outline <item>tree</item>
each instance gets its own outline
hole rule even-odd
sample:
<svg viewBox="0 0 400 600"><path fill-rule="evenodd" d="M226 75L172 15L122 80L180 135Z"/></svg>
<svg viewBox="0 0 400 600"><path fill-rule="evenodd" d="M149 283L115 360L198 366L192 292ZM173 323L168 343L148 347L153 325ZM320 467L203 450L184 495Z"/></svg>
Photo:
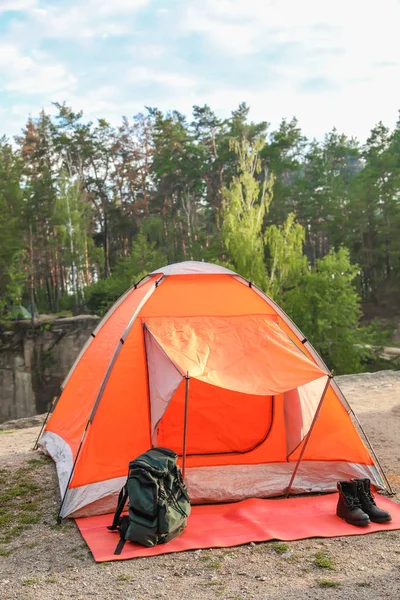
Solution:
<svg viewBox="0 0 400 600"><path fill-rule="evenodd" d="M361 277L361 290L364 300L376 305L387 301L387 295L393 297L400 284L399 271L400 243L399 237L400 217L400 130L399 123L393 134L380 122L371 132L364 153L365 165L354 185L352 201L349 207L349 219L352 226L351 246L354 259L360 264L362 270Z"/></svg>
<svg viewBox="0 0 400 600"><path fill-rule="evenodd" d="M113 273L108 279L101 280L89 289L87 295L87 303L90 309L95 313L104 314L113 303L130 287L136 282L155 269L165 264L166 260L162 251L158 248L154 242L149 242L144 232L140 231L134 240L132 246L132 251L129 258L123 258L119 260Z"/></svg>
<svg viewBox="0 0 400 600"><path fill-rule="evenodd" d="M191 125L194 131L194 137L203 153L203 157L202 176L206 184L207 201L210 207L209 216L213 223L207 223L211 228L211 232L218 235L221 229L222 213L222 197L224 184L223 180L225 161L226 157L224 153L224 144L227 134L227 121L220 120L213 112L208 105L202 107L198 106L193 106L193 113L194 119Z"/></svg>
<svg viewBox="0 0 400 600"><path fill-rule="evenodd" d="M298 281L306 271L307 265L307 260L303 253L303 245L305 238L305 232L303 227L295 221L295 217L294 213L290 213L285 222L280 228L274 225L269 226L266 231L265 238L270 257L266 291L276 302L281 303L284 297L286 291L296 285Z"/></svg>
<svg viewBox="0 0 400 600"><path fill-rule="evenodd" d="M252 143L244 138L239 142L233 139L232 146L237 156L237 170L228 189L224 189L224 214L222 230L223 239L230 259L239 273L264 289L266 282L266 272L264 258L264 248L265 244L262 230L264 217L272 200L273 179L266 171L262 172L260 153L264 146L263 140L259 138ZM261 175L262 182L256 178Z"/></svg>
<svg viewBox="0 0 400 600"><path fill-rule="evenodd" d="M330 368L334 367L338 374L360 372L360 361L363 355L363 349L357 345L357 326L361 313L360 300L354 285L354 280L359 271L359 266L351 264L348 249L341 248L338 252L331 251L324 258L317 261L315 267L303 273L295 288L286 293L284 300L284 307L286 311L315 347Z"/></svg>
<svg viewBox="0 0 400 600"><path fill-rule="evenodd" d="M362 167L360 153L357 143L334 130L325 136L323 144L313 141L310 145L303 166L303 174L296 182L296 211L299 222L306 228L306 243L305 248L308 258L312 262L325 256L333 247L337 247L341 244L347 246L349 242L350 230L348 226L347 213L349 209L350 195L353 182Z"/></svg>
<svg viewBox="0 0 400 600"><path fill-rule="evenodd" d="M87 240L88 206L82 198L82 191L78 180L71 180L66 173L62 172L58 182L58 194L54 204L54 210L53 223L58 234L61 247L65 248L64 260L69 266L70 284L68 291L72 291L76 310L83 300L83 289L89 278L87 259Z"/></svg>
<svg viewBox="0 0 400 600"><path fill-rule="evenodd" d="M294 118L290 121L283 119L278 129L271 132L270 137L262 152L262 159L275 178L274 189L274 201L271 206L267 219L268 223L279 225L285 221L289 213L297 209L299 194L299 183L302 179L304 166L304 156L307 146L307 140L302 133L297 120Z"/></svg>
<svg viewBox="0 0 400 600"><path fill-rule="evenodd" d="M19 158L5 138L0 138L0 310L6 302L19 300L22 293L22 283L24 279L24 249L23 230L20 215L22 203L22 192L20 183L23 167L23 163Z"/></svg>
<svg viewBox="0 0 400 600"><path fill-rule="evenodd" d="M189 129L185 117L177 111L164 115L159 111L154 109L149 112L153 122L154 140L154 150L152 170L157 190L155 196L154 203L161 215L163 224L164 244L169 261L173 262L181 258L186 259L198 258L195 254L198 240L202 227L200 216L204 208L205 200L205 183L202 177L204 154L203 149L197 144L193 134Z"/></svg>

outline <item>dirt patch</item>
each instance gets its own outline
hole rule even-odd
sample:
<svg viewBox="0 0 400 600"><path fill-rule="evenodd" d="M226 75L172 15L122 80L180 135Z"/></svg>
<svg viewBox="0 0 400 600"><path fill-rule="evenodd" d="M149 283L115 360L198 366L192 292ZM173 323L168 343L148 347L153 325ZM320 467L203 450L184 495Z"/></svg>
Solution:
<svg viewBox="0 0 400 600"><path fill-rule="evenodd" d="M0 599L49 600L68 598L83 600L95 597L99 600L154 600L158 599L179 600L251 600L354 599L377 598L398 599L400 586L400 532L384 532L365 536L322 540L315 539L289 543L273 542L226 549L195 551L116 563L95 564L74 523L68 521L61 526L54 526L60 501L54 465L49 459L31 451L39 431L39 426L15 431L9 429L0 431L0 495L6 493L0 504ZM400 466L398 434L400 423L400 372L381 373L340 377L338 381L368 434L396 492L395 500L400 501Z"/></svg>

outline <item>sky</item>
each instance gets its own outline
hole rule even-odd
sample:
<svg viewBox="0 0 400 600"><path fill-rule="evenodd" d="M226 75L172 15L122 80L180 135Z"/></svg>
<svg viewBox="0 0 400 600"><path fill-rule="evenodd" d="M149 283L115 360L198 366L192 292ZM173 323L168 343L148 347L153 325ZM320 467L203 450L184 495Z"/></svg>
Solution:
<svg viewBox="0 0 400 600"><path fill-rule="evenodd" d="M400 0L0 0L0 135L17 136L30 114L34 118L42 108L54 113L53 103L66 101L75 111L82 110L87 119L105 118L114 124L151 106L165 110L176 109L190 116L192 106L207 104L221 117L227 117L243 100L251 107L250 118L266 121L276 128L282 119L296 116L305 135L321 139L333 127L364 142L373 126L380 120L393 128L400 108Z"/></svg>

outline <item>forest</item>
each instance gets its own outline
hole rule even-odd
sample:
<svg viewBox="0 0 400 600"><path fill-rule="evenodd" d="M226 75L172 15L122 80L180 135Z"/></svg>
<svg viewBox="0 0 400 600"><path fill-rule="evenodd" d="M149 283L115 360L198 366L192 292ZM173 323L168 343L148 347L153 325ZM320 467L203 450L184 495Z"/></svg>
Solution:
<svg viewBox="0 0 400 600"><path fill-rule="evenodd" d="M321 354L330 368L341 374L365 370L372 355L367 345L383 344L389 332L382 324L399 315L400 279L400 120L392 131L381 122L373 127L365 144L333 129L321 140L306 139L297 120L282 120L277 129L266 122L251 122L248 107L244 102L225 119L217 117L209 106L194 106L190 118L176 111L165 113L151 107L131 118L123 117L117 127L100 118L92 122L65 104L55 104L55 114L30 117L20 135L11 140L0 136L0 318L17 318L21 306L27 309L26 314L55 313L62 315L83 312L102 314L130 286L156 267L185 260L203 260L228 266L248 278L279 302Z"/></svg>

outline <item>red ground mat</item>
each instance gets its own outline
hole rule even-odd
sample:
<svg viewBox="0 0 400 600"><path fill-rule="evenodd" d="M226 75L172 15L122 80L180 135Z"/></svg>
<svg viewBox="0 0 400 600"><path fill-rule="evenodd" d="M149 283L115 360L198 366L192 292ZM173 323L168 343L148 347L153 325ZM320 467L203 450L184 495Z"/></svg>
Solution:
<svg viewBox="0 0 400 600"><path fill-rule="evenodd" d="M77 524L94 557L97 562L128 559L203 548L235 546L251 542L260 542L274 539L288 541L316 537L332 537L365 534L378 531L400 529L400 505L384 497L377 497L377 505L391 513L392 521L387 524L374 524L361 528L349 525L335 515L338 494L267 500L259 499L249 499L238 503L194 506L185 531L180 537L164 545L146 548L127 541L120 557L113 554L119 539L118 533L108 531L106 526L111 524L113 515L106 515L77 519Z"/></svg>

